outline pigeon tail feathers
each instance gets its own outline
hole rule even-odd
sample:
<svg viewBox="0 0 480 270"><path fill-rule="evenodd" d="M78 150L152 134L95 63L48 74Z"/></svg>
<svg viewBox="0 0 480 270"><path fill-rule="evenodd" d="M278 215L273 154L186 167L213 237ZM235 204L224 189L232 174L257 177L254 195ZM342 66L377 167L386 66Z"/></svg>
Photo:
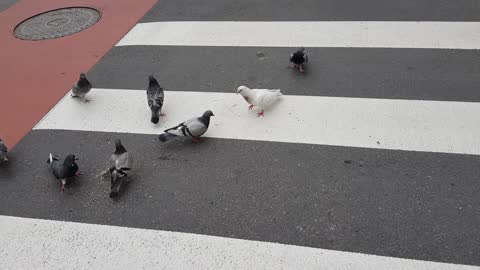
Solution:
<svg viewBox="0 0 480 270"><path fill-rule="evenodd" d="M165 142L169 140L170 139L177 137L177 135L172 134L165 132L167 133L163 133L159 135L159 139L161 142Z"/></svg>

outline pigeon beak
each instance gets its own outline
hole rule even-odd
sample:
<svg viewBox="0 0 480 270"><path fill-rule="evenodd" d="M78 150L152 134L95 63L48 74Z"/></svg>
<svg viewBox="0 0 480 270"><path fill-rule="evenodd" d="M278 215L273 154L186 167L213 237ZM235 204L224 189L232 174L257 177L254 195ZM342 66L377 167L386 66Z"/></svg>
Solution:
<svg viewBox="0 0 480 270"><path fill-rule="evenodd" d="M79 158L77 157L75 157L74 160L79 160Z"/></svg>

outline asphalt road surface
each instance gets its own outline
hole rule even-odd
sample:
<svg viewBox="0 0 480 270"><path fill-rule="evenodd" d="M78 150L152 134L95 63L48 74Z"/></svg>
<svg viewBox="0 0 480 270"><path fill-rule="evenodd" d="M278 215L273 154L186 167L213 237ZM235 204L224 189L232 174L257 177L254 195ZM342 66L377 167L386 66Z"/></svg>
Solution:
<svg viewBox="0 0 480 270"><path fill-rule="evenodd" d="M460 154L454 151L430 152L384 149L381 141L373 148L236 139L206 136L199 145L183 140L161 144L156 135L140 133L134 125L127 134L84 129L85 121L80 110L77 119L68 119L80 129L62 130L40 127L31 131L9 154L10 162L0 166L0 215L169 231L268 242L409 259L480 266L480 155ZM324 47L306 48L310 58L305 75L287 68L289 54L296 48L272 46L268 47L216 46L213 39L209 46L178 46L146 45L113 47L86 75L96 88L146 91L148 74L154 74L166 91L180 91L233 93L239 85L261 88L280 88L285 95L301 96L442 102L454 106L465 103L475 106L480 100L480 54L477 50L413 48L328 48ZM178 21L406 21L476 22L480 20L480 4L476 1L358 1L352 0L330 1L275 1L191 0L179 1L167 0L158 2L139 23ZM106 168L117 137L135 157L132 180L121 197L112 201L108 196L110 185L99 176ZM46 163L49 152L60 156L75 152L83 175L61 195ZM179 112L173 104L165 119L174 114L177 123L204 111L199 108ZM336 118L332 115L318 115L318 125L312 125L311 132L318 135L330 133L324 124L325 118ZM282 126L282 119L268 118L276 113L273 108L262 118L250 118L268 125ZM403 130L407 134L429 129L418 119L400 119L417 124ZM386 123L374 119L370 128L373 137ZM123 118L143 110L125 105ZM213 116L210 132L223 128ZM248 116L247 104L238 96L238 105ZM94 88L89 106L109 103L96 101ZM354 124L338 122L347 134ZM444 144L460 144L453 134ZM458 133L472 132L470 136L478 138L476 131L461 129ZM446 131L439 128L427 132L440 135ZM291 35L295 39L295 33L282 33L280 27L278 35ZM303 136L290 130L288 136ZM162 118L157 132L163 129ZM470 115L471 119L480 119L478 115ZM147 32L146 40L155 33Z"/></svg>

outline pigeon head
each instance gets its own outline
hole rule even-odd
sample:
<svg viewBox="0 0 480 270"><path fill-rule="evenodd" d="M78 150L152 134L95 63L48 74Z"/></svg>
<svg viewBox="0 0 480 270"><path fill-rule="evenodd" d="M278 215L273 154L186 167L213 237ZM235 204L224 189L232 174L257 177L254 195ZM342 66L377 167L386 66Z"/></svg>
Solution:
<svg viewBox="0 0 480 270"><path fill-rule="evenodd" d="M156 84L158 84L158 82L153 75L149 75L148 80L149 78L149 85Z"/></svg>
<svg viewBox="0 0 480 270"><path fill-rule="evenodd" d="M75 162L75 160L79 160L78 159L75 155L71 154L70 154L66 156L64 160L64 166L69 167L75 167L77 166Z"/></svg>
<svg viewBox="0 0 480 270"><path fill-rule="evenodd" d="M306 50L304 49L306 48L302 47L298 49L298 52L303 52Z"/></svg>
<svg viewBox="0 0 480 270"><path fill-rule="evenodd" d="M76 155L70 154L66 156L64 160L63 166L66 171L64 176L67 177L72 177L76 174L78 170L78 165L74 161L79 159L75 156Z"/></svg>
<svg viewBox="0 0 480 270"><path fill-rule="evenodd" d="M202 116L204 118L211 118L209 117L214 116L213 112L210 110L208 110L204 112Z"/></svg>
<svg viewBox="0 0 480 270"><path fill-rule="evenodd" d="M151 122L155 124L157 124L159 121L160 111L159 113L160 109L158 106L155 106L151 107L151 109L152 114L151 117Z"/></svg>
<svg viewBox="0 0 480 270"><path fill-rule="evenodd" d="M249 88L245 86L239 86L237 89L237 94L241 94L243 95L247 90L248 92Z"/></svg>
<svg viewBox="0 0 480 270"><path fill-rule="evenodd" d="M84 73L80 73L80 79L86 79L86 77Z"/></svg>
<svg viewBox="0 0 480 270"><path fill-rule="evenodd" d="M115 142L115 148L116 146L115 154L119 154L127 152L125 148L122 144L120 139L116 139Z"/></svg>

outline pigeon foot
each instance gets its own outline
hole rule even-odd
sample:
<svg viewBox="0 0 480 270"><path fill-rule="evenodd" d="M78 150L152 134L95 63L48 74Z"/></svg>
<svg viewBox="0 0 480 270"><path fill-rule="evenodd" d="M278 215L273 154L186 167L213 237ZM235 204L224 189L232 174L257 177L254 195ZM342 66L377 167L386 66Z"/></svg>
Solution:
<svg viewBox="0 0 480 270"><path fill-rule="evenodd" d="M164 113L160 113L160 116L166 116L166 114Z"/></svg>
<svg viewBox="0 0 480 270"><path fill-rule="evenodd" d="M261 117L260 116L264 117L264 110L263 110L259 113L257 113L257 117Z"/></svg>
<svg viewBox="0 0 480 270"><path fill-rule="evenodd" d="M198 138L192 138L193 143L197 144L200 143L201 140Z"/></svg>
<svg viewBox="0 0 480 270"><path fill-rule="evenodd" d="M252 110L254 106L255 105L250 105L248 108L248 110Z"/></svg>
<svg viewBox="0 0 480 270"><path fill-rule="evenodd" d="M65 189L65 185L64 187L63 183L59 191L61 193L63 193Z"/></svg>
<svg viewBox="0 0 480 270"><path fill-rule="evenodd" d="M76 171L75 176L80 176L84 174L81 172L77 172Z"/></svg>

